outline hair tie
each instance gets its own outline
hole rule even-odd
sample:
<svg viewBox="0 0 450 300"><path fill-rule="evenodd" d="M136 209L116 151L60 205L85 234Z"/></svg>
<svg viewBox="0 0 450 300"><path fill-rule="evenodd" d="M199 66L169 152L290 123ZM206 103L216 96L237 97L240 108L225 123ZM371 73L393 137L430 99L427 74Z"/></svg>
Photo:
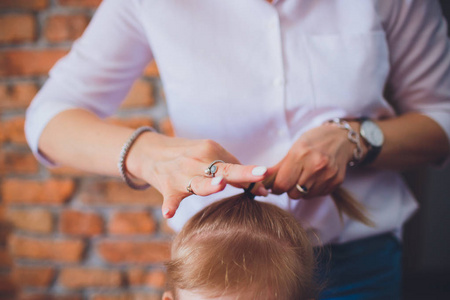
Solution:
<svg viewBox="0 0 450 300"><path fill-rule="evenodd" d="M255 197L256 196L252 193L251 192L251 191L254 187L255 186L255 182L254 182L250 184L248 188L244 189L245 196L246 194L250 199L254 199Z"/></svg>

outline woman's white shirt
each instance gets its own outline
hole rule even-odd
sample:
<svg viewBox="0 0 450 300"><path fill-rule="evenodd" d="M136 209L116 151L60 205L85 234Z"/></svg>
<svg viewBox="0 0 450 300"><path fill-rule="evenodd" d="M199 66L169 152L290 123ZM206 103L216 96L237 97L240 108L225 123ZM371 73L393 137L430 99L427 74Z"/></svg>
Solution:
<svg viewBox="0 0 450 300"><path fill-rule="evenodd" d="M357 117L386 118L409 112L419 112L435 120L450 137L450 44L446 34L446 25L437 0L307 0L280 0L270 4L262 0L208 0L104 0L83 36L75 42L71 52L54 66L46 83L27 110L26 133L31 149L42 162L51 165L38 151L38 139L47 122L61 111L81 107L92 111L104 118L115 112L134 81L153 57L157 62L174 130L178 136L194 139L214 139L245 164L274 165L287 153L293 143L301 134L333 117ZM400 236L401 226L418 206L397 172L361 169L348 170L343 186L364 203L377 226L370 228L344 218L342 223L331 198L323 197L307 201L294 201L284 195L260 199L274 203L292 212L302 224L317 234L323 243L339 243L391 231ZM211 201L239 191L228 187L223 193L200 199L194 195L185 199L170 224L178 231L187 219Z"/></svg>

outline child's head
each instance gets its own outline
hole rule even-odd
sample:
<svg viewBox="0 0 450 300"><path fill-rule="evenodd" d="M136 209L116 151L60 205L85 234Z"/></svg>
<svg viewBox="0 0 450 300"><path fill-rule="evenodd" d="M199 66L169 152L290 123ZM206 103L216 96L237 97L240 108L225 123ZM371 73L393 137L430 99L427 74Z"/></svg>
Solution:
<svg viewBox="0 0 450 300"><path fill-rule="evenodd" d="M172 259L167 264L168 282L172 297L177 300L198 299L247 299L270 300L275 299L288 300L308 299L314 297L315 287L313 278L314 266L314 258L313 251L305 231L289 213L271 204L256 201L244 193L223 200L210 205L191 218L174 240L172 248Z"/></svg>

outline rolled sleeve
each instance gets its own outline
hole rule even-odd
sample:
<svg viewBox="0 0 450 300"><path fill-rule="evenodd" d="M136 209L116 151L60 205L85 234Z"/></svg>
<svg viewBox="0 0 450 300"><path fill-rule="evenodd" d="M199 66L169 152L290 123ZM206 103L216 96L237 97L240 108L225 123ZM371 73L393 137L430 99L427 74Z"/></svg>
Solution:
<svg viewBox="0 0 450 300"><path fill-rule="evenodd" d="M447 34L447 25L438 1L434 0L404 0L400 1L389 1L392 5L386 5L390 10L385 24L389 46L391 70L388 86L390 92L390 99L399 113L418 112L429 117L439 124L445 132L450 144L450 44ZM445 165L450 161L448 156Z"/></svg>
<svg viewBox="0 0 450 300"><path fill-rule="evenodd" d="M60 112L71 109L84 109L92 112L101 117L105 117L114 113L118 108L136 79L142 74L143 70L153 57L142 25L139 6L140 2L136 0L127 1L117 0L104 0L100 6L82 37L75 42L69 54L56 63L50 72L49 78L30 105L26 113L25 131L28 143L33 152L40 162L48 166L53 166L54 162L40 154L38 146L40 137L48 122Z"/></svg>

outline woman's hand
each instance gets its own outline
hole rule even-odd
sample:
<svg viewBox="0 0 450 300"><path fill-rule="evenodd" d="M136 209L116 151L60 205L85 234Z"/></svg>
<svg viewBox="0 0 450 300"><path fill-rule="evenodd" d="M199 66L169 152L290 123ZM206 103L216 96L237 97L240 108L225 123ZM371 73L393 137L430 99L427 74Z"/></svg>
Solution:
<svg viewBox="0 0 450 300"><path fill-rule="evenodd" d="M303 198L310 198L329 194L339 186L344 180L347 165L353 158L353 152L356 146L354 143L350 142L347 136L348 131L331 124L324 124L324 125L314 128L306 132L295 142L286 156L275 166L270 169L270 173L277 172L277 176L272 187L272 192L276 194L281 194L287 192L290 198L296 199ZM352 128L359 133L359 122L349 122ZM296 186L298 185L306 188L307 192L302 194Z"/></svg>
<svg viewBox="0 0 450 300"><path fill-rule="evenodd" d="M190 182L192 191L197 195L204 196L219 192L228 184L245 189L249 183L262 181L265 177L267 169L263 167L241 165L237 159L217 143L209 140L192 140L169 137L151 132L141 135L131 149L126 162L128 171L134 176L144 180L160 191L163 196L162 212L164 217L171 218L175 213L181 201L192 194L186 189ZM226 163L216 162L217 171L214 178L205 176L205 170L214 160L221 160ZM260 183L253 191L256 195L267 195L267 192Z"/></svg>

